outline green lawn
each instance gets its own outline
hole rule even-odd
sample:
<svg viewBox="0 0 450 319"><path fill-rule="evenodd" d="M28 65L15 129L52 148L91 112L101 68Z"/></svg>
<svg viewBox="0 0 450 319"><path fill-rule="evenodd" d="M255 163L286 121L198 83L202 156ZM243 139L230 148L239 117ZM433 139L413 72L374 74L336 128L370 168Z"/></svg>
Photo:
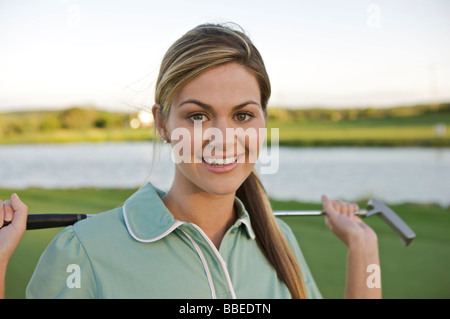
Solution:
<svg viewBox="0 0 450 319"><path fill-rule="evenodd" d="M416 233L417 237L408 247L404 247L397 235L383 222L376 216L365 221L376 230L379 238L383 293L384 298L450 298L450 208L444 209L434 205L403 204L391 206L410 226ZM323 217L284 217L283 219L291 226L299 242L320 290L325 298L342 298L344 294L345 278L346 248L325 226ZM16 191L30 208L30 213L72 213L76 212L95 213L107 210L121 205L134 191L129 189L97 189L53 190L31 189L21 191L0 189L0 198L7 199L12 192ZM23 298L25 289L41 253L51 240L61 229L27 231L8 266L6 282L6 298ZM293 202L272 201L274 209L320 209L321 205ZM362 207L365 203L359 203Z"/></svg>
<svg viewBox="0 0 450 319"><path fill-rule="evenodd" d="M141 129L137 130L129 128L119 128L109 129L89 128L91 129L77 130L64 130L62 129L50 132L32 132L20 134L4 136L0 136L0 144L12 144L35 143L62 143L85 142L123 141L138 141L151 140L152 136L152 129Z"/></svg>
<svg viewBox="0 0 450 319"><path fill-rule="evenodd" d="M337 121L318 121L290 122L272 121L268 123L268 135L270 136L270 128L279 128L279 135L280 145L303 146L450 146L450 113L443 113L441 114L424 114L417 116L400 117L394 118L349 120ZM445 135L439 137L435 136L434 128L437 123L444 123L447 127Z"/></svg>

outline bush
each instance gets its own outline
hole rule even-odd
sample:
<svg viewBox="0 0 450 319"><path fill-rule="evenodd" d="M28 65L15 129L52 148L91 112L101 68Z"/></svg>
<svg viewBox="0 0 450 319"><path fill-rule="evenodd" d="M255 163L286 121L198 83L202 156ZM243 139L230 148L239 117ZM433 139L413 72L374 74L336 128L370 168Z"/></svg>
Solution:
<svg viewBox="0 0 450 319"><path fill-rule="evenodd" d="M63 128L70 129L75 129L77 130L82 129L86 129L94 126L95 121L98 111L94 109L83 109L78 107L74 107L64 111L63 112L60 117L60 121Z"/></svg>
<svg viewBox="0 0 450 319"><path fill-rule="evenodd" d="M39 129L42 131L54 131L61 128L61 124L59 119L57 115L52 113L50 114L45 115L40 125Z"/></svg>

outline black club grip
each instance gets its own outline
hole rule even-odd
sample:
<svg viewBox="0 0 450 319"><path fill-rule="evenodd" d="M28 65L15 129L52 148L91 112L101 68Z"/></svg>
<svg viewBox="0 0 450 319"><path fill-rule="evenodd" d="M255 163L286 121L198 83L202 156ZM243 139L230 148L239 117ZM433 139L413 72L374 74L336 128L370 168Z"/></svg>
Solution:
<svg viewBox="0 0 450 319"><path fill-rule="evenodd" d="M29 214L27 218L27 225L26 230L38 229L53 228L60 227L65 227L73 224L83 219L87 218L87 214ZM5 222L3 226L4 227L11 223Z"/></svg>

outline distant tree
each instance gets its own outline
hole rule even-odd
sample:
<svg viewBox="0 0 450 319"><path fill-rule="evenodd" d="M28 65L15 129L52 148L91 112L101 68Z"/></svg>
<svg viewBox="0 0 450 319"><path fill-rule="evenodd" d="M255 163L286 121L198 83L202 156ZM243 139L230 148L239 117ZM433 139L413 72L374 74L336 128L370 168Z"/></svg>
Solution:
<svg viewBox="0 0 450 319"><path fill-rule="evenodd" d="M98 111L92 108L88 109L84 109L79 107L74 107L69 109L62 112L60 116L60 121L63 128L70 129L86 129L94 126L95 121L96 117Z"/></svg>
<svg viewBox="0 0 450 319"><path fill-rule="evenodd" d="M46 114L43 118L39 128L42 131L54 131L61 128L61 124L59 119L57 115L54 113L48 113L50 114Z"/></svg>
<svg viewBox="0 0 450 319"><path fill-rule="evenodd" d="M124 121L126 121L126 117L124 114L116 113L112 113L104 111L103 111L98 112L98 113L94 123L95 128L121 128L123 125Z"/></svg>
<svg viewBox="0 0 450 319"><path fill-rule="evenodd" d="M2 114L0 114L0 137L4 135L5 129L5 124L4 115Z"/></svg>
<svg viewBox="0 0 450 319"><path fill-rule="evenodd" d="M293 118L285 108L271 107L273 108L268 108L267 113L268 111L268 118L269 120L280 121L288 121L292 119L294 119Z"/></svg>
<svg viewBox="0 0 450 319"><path fill-rule="evenodd" d="M24 122L22 122L18 120L15 119L7 122L4 128L4 134L7 135L23 134L25 132L25 128Z"/></svg>

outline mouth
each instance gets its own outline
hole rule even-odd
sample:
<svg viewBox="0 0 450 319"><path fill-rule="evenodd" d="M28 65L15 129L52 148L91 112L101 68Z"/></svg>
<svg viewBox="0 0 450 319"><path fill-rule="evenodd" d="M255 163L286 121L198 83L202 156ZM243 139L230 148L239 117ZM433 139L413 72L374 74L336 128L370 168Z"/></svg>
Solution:
<svg viewBox="0 0 450 319"><path fill-rule="evenodd" d="M206 163L213 166L218 167L222 167L236 162L238 157L236 156L231 156L229 157L220 158L214 157L208 158L202 157L202 160Z"/></svg>
<svg viewBox="0 0 450 319"><path fill-rule="evenodd" d="M241 157L237 155L231 155L233 156L213 157L202 157L202 162L204 167L205 167L209 170L215 173L225 173L229 172L233 170L239 165L238 160Z"/></svg>

